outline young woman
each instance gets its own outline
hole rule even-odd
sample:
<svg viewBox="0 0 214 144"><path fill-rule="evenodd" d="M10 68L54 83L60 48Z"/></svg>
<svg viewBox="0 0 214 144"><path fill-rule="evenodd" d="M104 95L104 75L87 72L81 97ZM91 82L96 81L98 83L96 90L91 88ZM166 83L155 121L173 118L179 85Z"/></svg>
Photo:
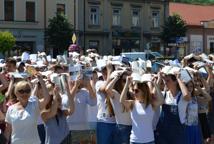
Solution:
<svg viewBox="0 0 214 144"><path fill-rule="evenodd" d="M45 83L44 82L42 78L38 79L35 79L35 83L34 81L33 86L34 87L32 91L32 95L36 96L39 100L44 98L44 93L45 95L44 91L47 91L47 87L42 86L44 87L42 87L41 83ZM38 132L40 138L41 144L44 144L45 142L45 130L44 123L41 117L41 114L38 118L37 126ZM41 81L43 82L40 82Z"/></svg>
<svg viewBox="0 0 214 144"><path fill-rule="evenodd" d="M131 133L131 119L129 111L120 103L120 96L124 87L126 82L126 78L128 75L128 73L126 72L121 73L117 73L116 75L112 75L114 76L111 81L107 86L105 90L107 94L110 98L112 106L114 111L116 122L116 131L118 144L129 144L130 140L129 141L129 137Z"/></svg>
<svg viewBox="0 0 214 144"><path fill-rule="evenodd" d="M135 82L133 86L134 100L127 100L127 94L129 87L131 83L131 77L127 77L126 82L124 87L120 98L120 102L124 105L127 110L130 110L131 115L132 127L130 138L130 143L133 144L154 144L155 142L153 129L153 125L152 121L153 121L154 112L163 102L163 97L158 87L153 83L156 89L157 94L152 97L152 93L147 83L148 82L141 82L143 83Z"/></svg>
<svg viewBox="0 0 214 144"><path fill-rule="evenodd" d="M181 80L179 75L178 73L175 77L175 75L174 74L166 75L163 77L166 84L168 90L163 93L164 95L164 104L162 105L162 109L158 124L156 130L156 143L159 144L184 144L186 143L185 130L185 126L184 124L186 116L186 111L187 105L191 97L185 85Z"/></svg>
<svg viewBox="0 0 214 144"><path fill-rule="evenodd" d="M68 83L65 83L69 102L69 107L65 109L64 107L62 110L62 101L61 97L59 93L59 88L56 86L55 88L51 88L53 85L52 86L48 85L49 93L50 96L51 94L52 100L50 100L48 106L42 111L41 116L45 124L46 136L45 144L68 144L69 142L69 129L67 124L66 117L70 115L74 112L74 99L71 95L68 87Z"/></svg>
<svg viewBox="0 0 214 144"><path fill-rule="evenodd" d="M110 75L113 70L112 71L112 66L111 64L107 64L107 66L101 70L104 81L102 80L97 81L96 85L95 85L97 101L98 110L97 117L97 127L96 132L97 140L97 144L116 144L115 137L115 119L112 106L110 102L110 100L106 95L105 89L108 84L110 81Z"/></svg>
<svg viewBox="0 0 214 144"><path fill-rule="evenodd" d="M211 136L211 143L214 143L214 122L213 124L214 120L214 75L213 71L212 66L209 66L208 69L208 77L207 82L210 87L210 95L212 99L209 103L208 119L209 125Z"/></svg>
<svg viewBox="0 0 214 144"><path fill-rule="evenodd" d="M208 105L212 98L211 97L208 92L209 92L210 88L210 87L204 78L203 78L198 75L196 75L196 77L194 79L196 89L195 94L197 97L199 109L198 108L199 115L199 119L202 132L203 138L205 143L209 142L211 137L210 128L208 122L207 116L208 110Z"/></svg>
<svg viewBox="0 0 214 144"><path fill-rule="evenodd" d="M201 131L199 123L198 112L198 101L196 96L195 95L195 89L193 81L191 81L186 84L188 90L189 90L191 97L191 99L188 104L187 109L186 119L185 123L186 127L187 143L188 144L202 144L202 138Z"/></svg>
<svg viewBox="0 0 214 144"><path fill-rule="evenodd" d="M83 144L90 143L91 139L90 131L89 130L87 120L87 106L95 106L96 104L96 96L95 91L92 87L90 83L90 79L86 77L83 77L83 79L78 79L78 80L74 82L74 85L71 90L71 94L73 95L74 99L75 106L75 110L73 114L71 116L67 117L67 121L69 126L70 134L71 132L72 142L70 143L79 143Z"/></svg>
<svg viewBox="0 0 214 144"><path fill-rule="evenodd" d="M44 99L38 100L35 96L34 98L30 98L31 93L31 89L30 85L31 84L26 81L21 81L16 84L14 91L16 96L18 100L18 102L13 105L10 106L7 111L5 120L6 122L6 129L5 134L8 141L11 135L11 143L21 144L26 143L40 144L40 140L38 135L37 126L37 120L39 116L40 112L40 110L44 109L47 104L48 103L50 98L47 92L47 95L46 93Z"/></svg>

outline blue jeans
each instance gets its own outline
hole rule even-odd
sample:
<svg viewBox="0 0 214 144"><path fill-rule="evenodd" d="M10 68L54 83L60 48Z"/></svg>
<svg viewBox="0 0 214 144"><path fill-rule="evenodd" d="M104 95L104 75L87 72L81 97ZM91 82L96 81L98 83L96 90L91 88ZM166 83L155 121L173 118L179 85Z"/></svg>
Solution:
<svg viewBox="0 0 214 144"><path fill-rule="evenodd" d="M111 123L97 122L97 128L96 132L97 138L97 144L117 144L116 139L116 131L115 127L116 125L115 123Z"/></svg>
<svg viewBox="0 0 214 144"><path fill-rule="evenodd" d="M117 144L129 144L130 140L130 137L132 126L118 124L116 126L116 131L117 137L116 141L117 139Z"/></svg>
<svg viewBox="0 0 214 144"><path fill-rule="evenodd" d="M45 144L45 136L46 132L45 134L45 129L43 124L39 124L41 125L37 125L37 127L38 133L40 138L41 144Z"/></svg>
<svg viewBox="0 0 214 144"><path fill-rule="evenodd" d="M140 143L130 142L130 144L155 144L155 142L142 143Z"/></svg>

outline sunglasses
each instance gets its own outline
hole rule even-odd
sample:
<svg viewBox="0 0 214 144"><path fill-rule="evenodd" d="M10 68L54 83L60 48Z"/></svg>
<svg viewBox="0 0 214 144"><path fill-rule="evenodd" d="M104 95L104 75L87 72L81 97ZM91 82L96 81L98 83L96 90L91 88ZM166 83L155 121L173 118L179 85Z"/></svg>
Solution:
<svg viewBox="0 0 214 144"><path fill-rule="evenodd" d="M21 94L25 94L23 93L29 94L31 91L31 89L28 89L24 90L22 89L17 91Z"/></svg>
<svg viewBox="0 0 214 144"><path fill-rule="evenodd" d="M139 93L139 89L133 89L134 94L135 93Z"/></svg>

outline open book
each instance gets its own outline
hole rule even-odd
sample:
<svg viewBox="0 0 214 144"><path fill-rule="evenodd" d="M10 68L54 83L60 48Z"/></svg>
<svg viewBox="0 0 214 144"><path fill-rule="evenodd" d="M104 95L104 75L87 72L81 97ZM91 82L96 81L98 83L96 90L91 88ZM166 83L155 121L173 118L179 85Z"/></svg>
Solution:
<svg viewBox="0 0 214 144"><path fill-rule="evenodd" d="M184 69L181 69L180 72L180 79L185 83L187 83L191 81L192 79L192 77L188 70Z"/></svg>
<svg viewBox="0 0 214 144"><path fill-rule="evenodd" d="M57 86L59 87L62 94L66 93L66 88L67 78L66 74L57 74L55 73L50 76L51 77L51 81Z"/></svg>
<svg viewBox="0 0 214 144"><path fill-rule="evenodd" d="M178 67L170 66L166 66L164 67L163 67L161 71L165 74L168 75L174 75L175 73L180 71L180 68Z"/></svg>
<svg viewBox="0 0 214 144"><path fill-rule="evenodd" d="M15 79L16 78L25 79L31 76L27 73L23 72L23 73L16 72L12 72L8 74L12 75Z"/></svg>
<svg viewBox="0 0 214 144"><path fill-rule="evenodd" d="M152 74L142 74L144 75L137 73L132 73L131 78L132 76L133 81L140 82L140 83L145 82L151 82L153 77Z"/></svg>
<svg viewBox="0 0 214 144"><path fill-rule="evenodd" d="M82 67L83 66L79 64L73 65L72 63L69 67L69 71L70 75L72 81L76 81L78 77L81 73Z"/></svg>

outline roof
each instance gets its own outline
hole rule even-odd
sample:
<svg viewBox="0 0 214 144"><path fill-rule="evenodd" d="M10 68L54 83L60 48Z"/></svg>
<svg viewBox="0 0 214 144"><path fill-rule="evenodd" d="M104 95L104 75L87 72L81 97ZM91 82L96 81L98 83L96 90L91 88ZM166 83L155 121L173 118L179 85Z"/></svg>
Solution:
<svg viewBox="0 0 214 144"><path fill-rule="evenodd" d="M178 14L186 21L187 25L196 26L201 26L201 22L204 21L209 21L214 19L214 5L204 6L206 5L197 5L189 4L179 3L175 3L171 2L169 5L169 12L171 16L174 13Z"/></svg>

